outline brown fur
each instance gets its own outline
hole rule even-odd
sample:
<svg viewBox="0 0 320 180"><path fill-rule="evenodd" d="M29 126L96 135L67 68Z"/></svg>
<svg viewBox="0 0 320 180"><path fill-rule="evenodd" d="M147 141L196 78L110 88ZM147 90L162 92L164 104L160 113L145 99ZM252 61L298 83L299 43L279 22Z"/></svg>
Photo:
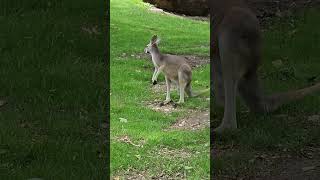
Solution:
<svg viewBox="0 0 320 180"><path fill-rule="evenodd" d="M259 23L256 17L244 2L240 0L213 0L209 3L211 14L211 55L213 63L211 70L213 74L214 93L216 101L219 105L224 105L224 116L222 122L219 127L214 130L216 132L222 132L228 129L237 129L236 110L236 100L237 92L241 96L251 111L260 112L270 112L275 110L280 106L291 101L300 99L307 95L320 90L320 83L313 86L298 90L291 91L284 93L277 93L266 97L261 90L257 74L257 70L261 62L261 35Z"/></svg>
<svg viewBox="0 0 320 180"><path fill-rule="evenodd" d="M150 42L145 49L145 52L151 54L153 63L155 68L154 74L152 78L152 83L156 85L158 75L162 72L164 73L166 82L167 90L166 100L164 102L165 104L171 102L170 94L171 84L175 84L178 86L178 90L180 95L180 98L177 104L184 103L184 93L187 93L187 95L193 97L194 95L191 89L192 72L191 68L186 61L184 57L174 55L166 54L161 54L158 45L159 41L156 35L151 38Z"/></svg>

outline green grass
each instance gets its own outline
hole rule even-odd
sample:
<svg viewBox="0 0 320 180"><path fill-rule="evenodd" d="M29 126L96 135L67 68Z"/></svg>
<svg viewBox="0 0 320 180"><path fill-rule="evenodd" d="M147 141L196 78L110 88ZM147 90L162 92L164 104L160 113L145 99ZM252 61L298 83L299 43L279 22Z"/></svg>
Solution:
<svg viewBox="0 0 320 180"><path fill-rule="evenodd" d="M8 104L0 109L0 179L25 179L36 177L47 179L102 179L106 177L107 167L105 163L106 155L106 145L102 143L106 140L106 132L101 126L106 116L106 66L104 54L106 50L105 43L105 4L101 1L92 1L76 0L68 1L52 0L44 1L6 1L0 3L0 59L1 63L0 72L0 97L7 100ZM101 34L90 34L82 30L83 27L92 27L97 25L97 29Z"/></svg>
<svg viewBox="0 0 320 180"><path fill-rule="evenodd" d="M308 121L308 117L320 113L319 109L320 95L317 93L301 100L282 107L275 113L267 115L257 115L250 113L242 112L247 109L242 102L239 103L237 116L239 127L239 131L215 139L215 147L218 149L233 146L233 153L230 158L230 153L214 158L214 170L217 175L234 175L256 173L257 164L248 162L257 154L282 154L284 149L288 151L284 152L296 157L306 146L320 147L319 134L319 124ZM264 32L263 65L260 70L263 83L267 93L283 91L305 87L312 84L307 80L315 76L315 81L320 81L319 73L320 65L319 57L320 41L319 25L318 20L320 16L318 9L312 9L305 13L301 13L287 20L280 19L275 21L271 27ZM274 66L272 62L279 59L282 59L283 65L279 67ZM216 116L222 118L223 110L221 109L214 111ZM221 119L212 121L215 127L219 124ZM282 118L275 115L284 114Z"/></svg>
<svg viewBox="0 0 320 180"><path fill-rule="evenodd" d="M146 171L149 177L158 175L162 172L167 176L173 177L178 173L182 174L186 173L186 177L192 179L209 179L209 128L198 131L164 131L164 129L170 126L176 119L184 116L188 109L208 109L210 103L203 98L187 98L185 105L179 108L184 112L178 112L167 115L163 113L153 111L144 104L143 101L152 101L156 99L165 100L164 93L153 93L151 89L152 65L151 61L138 59L130 55L141 54L153 34L157 34L162 40L160 46L160 50L165 53L194 55L205 56L209 56L209 24L206 22L202 22L153 13L148 10L148 6L144 4L139 0L111 0L111 21L110 25L111 33L111 108L110 112L111 118L111 176L121 176L128 170L139 172ZM194 70L193 79L198 82L193 85L194 89L205 89L209 84L209 65ZM179 159L179 152L169 157L160 153L165 147L175 152L184 151L192 156ZM119 141L120 137L128 136L133 143L145 142L143 147L137 147L127 143ZM120 122L119 118L124 118L129 121L126 123ZM173 92L173 97L176 102L178 97L176 92ZM161 75L158 81L164 81L163 75Z"/></svg>

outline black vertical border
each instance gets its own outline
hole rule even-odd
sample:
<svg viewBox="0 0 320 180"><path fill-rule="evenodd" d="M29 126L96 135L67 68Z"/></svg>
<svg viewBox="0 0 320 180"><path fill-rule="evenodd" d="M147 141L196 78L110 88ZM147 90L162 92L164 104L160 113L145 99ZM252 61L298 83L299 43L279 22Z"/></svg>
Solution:
<svg viewBox="0 0 320 180"><path fill-rule="evenodd" d="M107 97L106 106L106 122L107 126L106 131L106 144L107 148L106 153L106 176L107 174L106 179L109 180L110 178L110 0L106 0L105 12L103 13L106 13L106 21L102 24L105 24L106 29L105 34L106 32L106 48L105 53L106 63L106 99Z"/></svg>

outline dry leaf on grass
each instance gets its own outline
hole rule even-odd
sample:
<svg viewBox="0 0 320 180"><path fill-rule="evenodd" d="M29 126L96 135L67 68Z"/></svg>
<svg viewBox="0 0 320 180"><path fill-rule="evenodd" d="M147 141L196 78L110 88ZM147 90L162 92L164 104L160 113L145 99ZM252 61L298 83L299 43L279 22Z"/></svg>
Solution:
<svg viewBox="0 0 320 180"><path fill-rule="evenodd" d="M82 27L81 29L85 32L86 32L91 35L92 34L98 35L101 34L97 29L99 27L95 26L93 27L88 27L90 28L86 27Z"/></svg>
<svg viewBox="0 0 320 180"><path fill-rule="evenodd" d="M118 138L118 141L133 145L133 146L138 147L143 147L143 145L141 144L136 144L132 142L130 138L126 135L127 136L125 136Z"/></svg>
<svg viewBox="0 0 320 180"><path fill-rule="evenodd" d="M8 103L4 100L0 100L0 107L6 104Z"/></svg>
<svg viewBox="0 0 320 180"><path fill-rule="evenodd" d="M305 171L315 170L316 166L310 166L306 167L303 167L302 170Z"/></svg>
<svg viewBox="0 0 320 180"><path fill-rule="evenodd" d="M277 59L279 60L272 61L273 66L274 66L278 68L282 66L283 64L283 63L281 59Z"/></svg>
<svg viewBox="0 0 320 180"><path fill-rule="evenodd" d="M118 176L116 177L114 177L113 180L120 180L120 177Z"/></svg>
<svg viewBox="0 0 320 180"><path fill-rule="evenodd" d="M127 119L123 118L119 118L120 122L123 123L127 123L129 121Z"/></svg>
<svg viewBox="0 0 320 180"><path fill-rule="evenodd" d="M308 121L310 121L315 122L320 121L320 115L313 115L308 117Z"/></svg>

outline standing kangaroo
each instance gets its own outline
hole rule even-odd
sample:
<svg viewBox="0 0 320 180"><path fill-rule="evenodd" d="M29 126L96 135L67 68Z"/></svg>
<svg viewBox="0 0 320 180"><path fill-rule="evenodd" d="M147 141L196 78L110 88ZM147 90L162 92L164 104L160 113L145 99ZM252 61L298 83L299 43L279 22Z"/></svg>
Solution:
<svg viewBox="0 0 320 180"><path fill-rule="evenodd" d="M261 34L258 20L254 14L245 3L240 0L213 0L209 2L211 18L211 54L213 65L211 68L213 75L214 92L216 101L218 105L224 105L224 116L221 124L213 131L219 133L228 130L232 130L237 128L236 111L236 96L238 92L252 112L270 112L275 110L280 106L291 101L300 99L307 95L320 90L320 82L314 85L303 89L297 90L265 96L260 88L257 71L261 61Z"/></svg>
<svg viewBox="0 0 320 180"><path fill-rule="evenodd" d="M179 90L180 98L178 104L184 103L184 95L185 91L189 97L194 97L201 94L205 92L205 91L196 94L192 92L191 86L192 72L191 68L184 57L173 55L165 54L161 54L159 50L158 45L160 41L156 35L151 38L150 42L145 49L145 53L150 53L152 57L152 61L154 65L155 69L152 78L152 82L154 85L157 84L157 80L158 76L161 72L164 72L167 90L166 93L166 98L163 104L167 104L171 101L170 94L170 89L172 83L177 85Z"/></svg>

